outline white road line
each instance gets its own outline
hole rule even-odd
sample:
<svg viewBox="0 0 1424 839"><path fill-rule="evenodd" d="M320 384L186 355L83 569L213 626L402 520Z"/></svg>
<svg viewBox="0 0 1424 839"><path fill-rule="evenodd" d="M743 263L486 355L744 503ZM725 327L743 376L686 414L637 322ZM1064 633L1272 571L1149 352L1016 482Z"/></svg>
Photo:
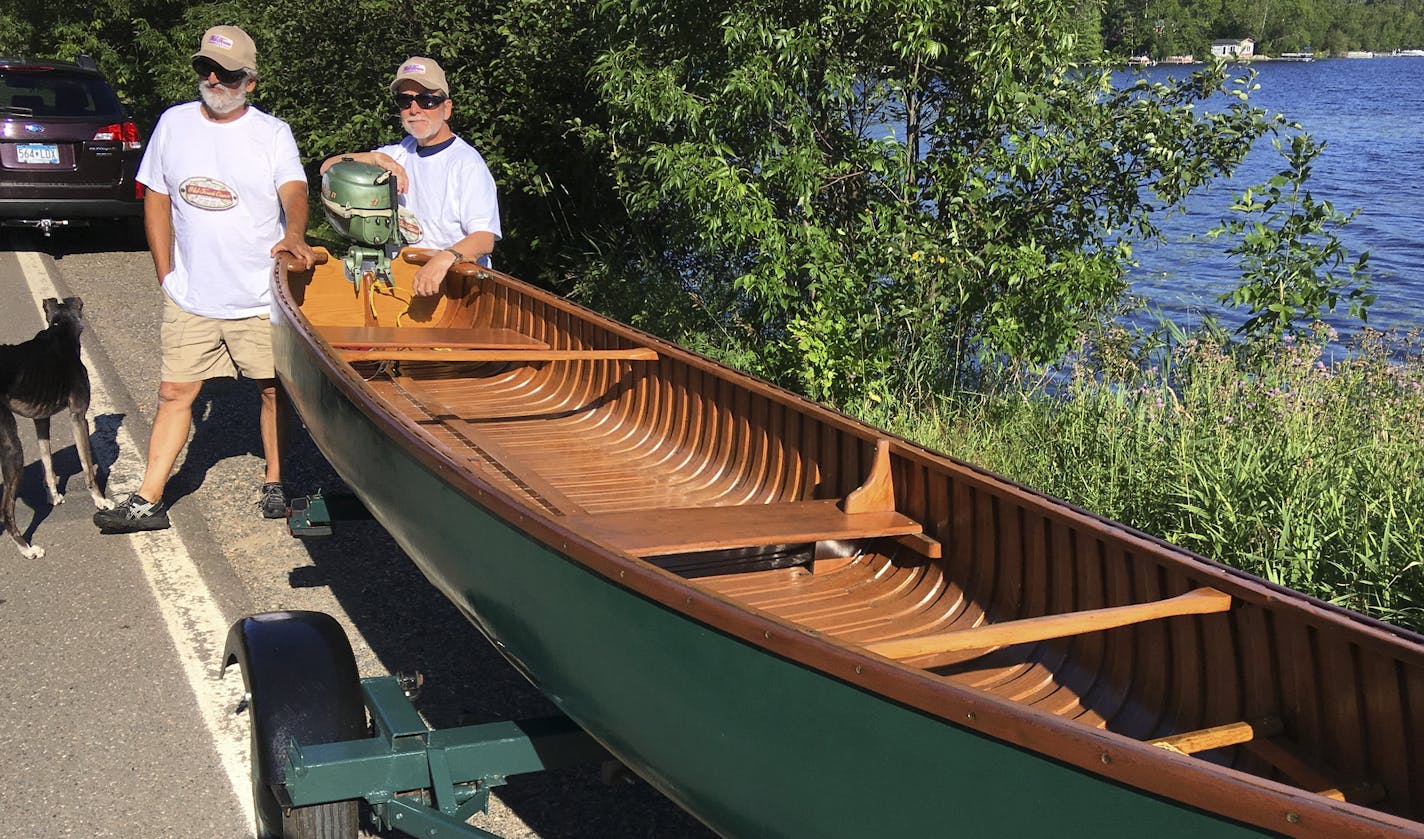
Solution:
<svg viewBox="0 0 1424 839"><path fill-rule="evenodd" d="M176 529L135 534L128 537L154 596L202 716L227 775L240 812L247 813L249 835L254 833L246 719L233 713L242 695L242 679L236 672L221 680L221 656L229 623L215 603ZM119 499L138 488L144 472L144 451L136 443L125 424L117 429L118 456L110 471L108 489L110 497ZM48 267L37 252L15 252L37 308L43 313L42 299L61 296L56 290ZM100 378L91 375L91 414L116 413ZM83 362L93 370L89 355L83 351Z"/></svg>

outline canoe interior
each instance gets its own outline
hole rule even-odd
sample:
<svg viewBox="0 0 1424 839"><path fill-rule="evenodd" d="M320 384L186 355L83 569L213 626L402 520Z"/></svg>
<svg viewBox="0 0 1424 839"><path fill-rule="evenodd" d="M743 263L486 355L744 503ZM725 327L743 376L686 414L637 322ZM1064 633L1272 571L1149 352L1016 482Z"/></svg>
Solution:
<svg viewBox="0 0 1424 839"><path fill-rule="evenodd" d="M412 267L399 263L394 290L351 285L335 260L311 273L289 275L291 294L332 355L347 358L379 399L462 463L486 486L636 562L649 562L737 605L814 631L854 656L908 640L897 667L927 684L924 711L936 714L935 690L972 689L1059 719L1192 755L1194 760L1343 801L1340 812L1372 812L1397 828L1424 818L1424 651L1418 637L1309 602L961 464L931 454L492 272L450 274L443 298L413 299L407 290ZM1229 594L1229 609L1142 619L1121 627L970 649L915 640L1017 621L1166 601L1205 588Z"/></svg>

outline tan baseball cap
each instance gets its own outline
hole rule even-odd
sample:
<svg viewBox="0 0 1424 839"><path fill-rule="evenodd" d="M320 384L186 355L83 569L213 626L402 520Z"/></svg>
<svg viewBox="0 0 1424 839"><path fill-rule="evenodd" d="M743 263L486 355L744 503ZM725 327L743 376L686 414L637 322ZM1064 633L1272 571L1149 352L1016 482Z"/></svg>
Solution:
<svg viewBox="0 0 1424 839"><path fill-rule="evenodd" d="M241 69L256 70L256 48L252 39L240 28L235 26L219 25L208 29L202 37L199 51L192 56L193 60L204 57L212 60L228 71Z"/></svg>
<svg viewBox="0 0 1424 839"><path fill-rule="evenodd" d="M445 73L436 61L427 57L411 56L401 63L396 76L389 87L394 92L400 82L410 80L431 91L437 91L448 97L449 91Z"/></svg>

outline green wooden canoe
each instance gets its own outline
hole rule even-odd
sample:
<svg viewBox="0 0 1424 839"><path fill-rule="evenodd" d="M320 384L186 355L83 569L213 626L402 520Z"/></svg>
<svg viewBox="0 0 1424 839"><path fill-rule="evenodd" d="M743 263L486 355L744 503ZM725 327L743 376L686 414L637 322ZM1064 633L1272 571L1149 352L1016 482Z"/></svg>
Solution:
<svg viewBox="0 0 1424 839"><path fill-rule="evenodd" d="M320 449L422 571L554 703L632 769L717 832L730 836L1217 836L1270 833L1317 836L1424 835L1424 639L1261 581L897 438L493 271L457 269L439 298L414 298L407 289L420 252L408 251L391 287L346 281L336 260L306 272L280 267L275 276L274 337L279 375Z"/></svg>

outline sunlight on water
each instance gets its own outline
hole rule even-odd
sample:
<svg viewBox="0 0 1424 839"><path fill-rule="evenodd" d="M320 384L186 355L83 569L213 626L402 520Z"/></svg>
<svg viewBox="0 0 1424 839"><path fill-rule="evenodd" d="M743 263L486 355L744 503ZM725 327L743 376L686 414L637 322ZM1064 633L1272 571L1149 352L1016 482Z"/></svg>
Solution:
<svg viewBox="0 0 1424 839"><path fill-rule="evenodd" d="M1359 208L1362 213L1340 234L1352 257L1365 250L1371 254L1370 270L1376 301L1370 311L1370 324L1376 328L1405 330L1424 324L1424 57L1393 57L1368 60L1323 60L1310 63L1257 63L1259 90L1251 98L1255 105L1299 121L1312 136L1327 143L1307 185L1317 200L1329 200L1343 213ZM1163 220L1168 242L1163 247L1139 249L1140 267L1131 273L1132 293L1144 297L1181 325L1195 325L1206 311L1233 325L1241 321L1214 301L1239 278L1239 271L1226 255L1226 242L1204 238L1204 233L1228 215L1233 195L1272 176L1284 163L1267 141L1261 142L1232 180L1224 179L1190 201L1187 214ZM1355 325L1342 310L1331 320L1346 335ZM1147 72L1152 79L1192 69L1159 67Z"/></svg>

